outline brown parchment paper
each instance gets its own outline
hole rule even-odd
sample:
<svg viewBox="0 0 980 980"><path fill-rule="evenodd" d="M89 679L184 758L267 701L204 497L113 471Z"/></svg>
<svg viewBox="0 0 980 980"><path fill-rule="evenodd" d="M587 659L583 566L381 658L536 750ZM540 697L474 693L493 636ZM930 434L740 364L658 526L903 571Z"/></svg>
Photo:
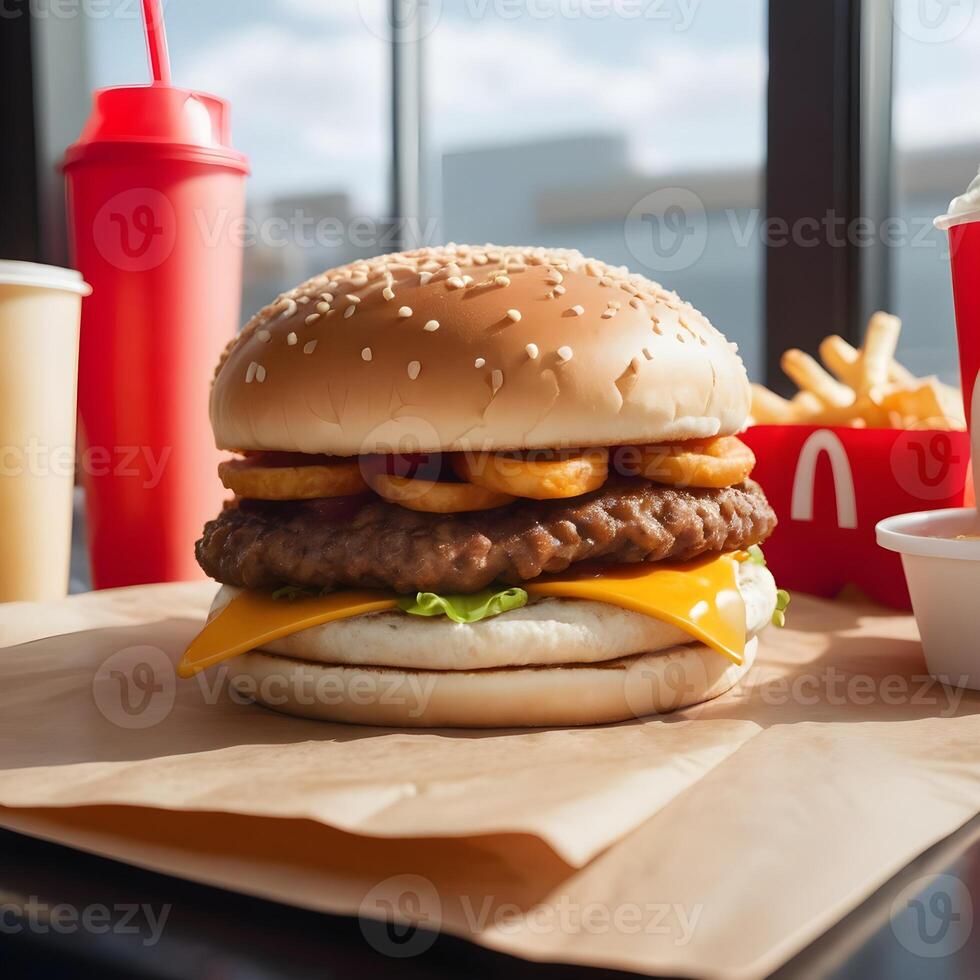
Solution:
<svg viewBox="0 0 980 980"><path fill-rule="evenodd" d="M0 606L0 634L23 644L0 652L0 825L193 879L324 911L416 920L528 958L605 965L651 973L719 977L761 977L808 943L916 855L972 817L980 803L980 697L929 680L911 618L796 596L789 630L768 632L759 662L742 687L717 701L662 719L585 730L403 733L310 723L234 702L220 686L174 683L166 674L203 615L214 589L204 584L134 589L37 606ZM25 642L63 629L76 633ZM366 932L383 946L386 932ZM127 713L120 692L130 683Z"/></svg>

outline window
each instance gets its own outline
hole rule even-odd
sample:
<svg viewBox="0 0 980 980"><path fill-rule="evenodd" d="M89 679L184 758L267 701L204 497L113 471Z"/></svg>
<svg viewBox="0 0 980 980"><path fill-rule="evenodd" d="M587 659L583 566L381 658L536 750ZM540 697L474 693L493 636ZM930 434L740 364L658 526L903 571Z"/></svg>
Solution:
<svg viewBox="0 0 980 980"><path fill-rule="evenodd" d="M325 268L382 250L387 222L391 151L390 118L389 45L381 32L371 31L362 15L369 3L318 3L296 0L170 0L165 7L175 85L214 93L231 101L234 142L250 159L244 312L247 316L284 289ZM140 82L148 78L139 4L112 2L109 16L77 18L74 24L37 21L41 33L62 43L41 60L52 93L47 108L58 115L58 137L51 149L52 163L81 129L88 110L88 91L81 99L57 88L60 51L81 41L88 88ZM77 74L68 73L62 85L78 89Z"/></svg>
<svg viewBox="0 0 980 980"><path fill-rule="evenodd" d="M895 215L901 220L901 244L892 249L891 304L904 323L900 356L918 375L936 374L949 383L958 384L956 341L946 234L932 228L932 218L945 212L951 198L963 192L980 165L980 106L975 95L980 88L980 18L974 16L974 4L920 4L899 0L896 10L894 110L894 151Z"/></svg>
<svg viewBox="0 0 980 980"><path fill-rule="evenodd" d="M762 355L762 245L750 228L762 202L765 132L766 6L763 0L705 0L701 4L610 2L496 2L443 4L439 16L424 27L424 115L427 146L426 188L429 212L438 215L438 235L444 240L565 245L659 280L699 307L741 348L751 373L759 373Z"/></svg>

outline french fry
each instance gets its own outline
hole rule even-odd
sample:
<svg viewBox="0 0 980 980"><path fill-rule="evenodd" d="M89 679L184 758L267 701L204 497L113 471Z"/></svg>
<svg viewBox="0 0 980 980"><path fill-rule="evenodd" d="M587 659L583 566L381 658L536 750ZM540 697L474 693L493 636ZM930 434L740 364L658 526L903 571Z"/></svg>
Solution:
<svg viewBox="0 0 980 980"><path fill-rule="evenodd" d="M817 396L807 391L800 391L792 398L790 403L794 413L794 421L798 423L806 423L809 418L823 410L823 404Z"/></svg>
<svg viewBox="0 0 980 980"><path fill-rule="evenodd" d="M843 408L853 403L855 399L854 391L837 381L815 360L803 351L791 348L782 354L781 365L784 371L800 388L813 394L829 409L836 408Z"/></svg>
<svg viewBox="0 0 980 980"><path fill-rule="evenodd" d="M788 424L796 421L793 403L760 384L753 384L751 414L757 424Z"/></svg>
<svg viewBox="0 0 980 980"><path fill-rule="evenodd" d="M781 363L784 371L801 389L792 399L784 399L760 385L753 385L752 403L754 420L780 424L807 424L861 428L913 428L926 426L950 430L966 430L960 390L944 384L934 377L918 378L894 358L902 323L899 318L879 311L870 320L862 349L857 349L838 335L827 336L820 344L819 351L823 366L800 350L793 349L785 351Z"/></svg>
<svg viewBox="0 0 980 980"><path fill-rule="evenodd" d="M861 352L841 337L836 335L830 335L822 341L819 348L820 357L829 371L843 383L853 388L858 384L859 364ZM893 359L888 367L887 378L889 382L911 386L917 383L917 379L908 369Z"/></svg>
<svg viewBox="0 0 980 980"><path fill-rule="evenodd" d="M843 426L848 425L855 420L859 419L867 426L876 427L879 423L879 419L883 417L880 413L880 409L872 403L868 397L864 396L848 406L828 407L812 416L807 420L807 424L831 426Z"/></svg>
<svg viewBox="0 0 980 980"><path fill-rule="evenodd" d="M859 397L866 394L873 389L882 387L887 381L889 367L893 361L901 328L901 322L897 317L878 311L872 316L867 329L864 344L858 364L859 369L858 384L854 387Z"/></svg>
<svg viewBox="0 0 980 980"><path fill-rule="evenodd" d="M943 385L934 378L923 379L918 387L911 389L902 388L891 391L883 400L883 408L900 416L905 426L929 422L931 427L943 429L963 428L962 423L950 411L951 407Z"/></svg>
<svg viewBox="0 0 980 980"><path fill-rule="evenodd" d="M828 370L841 382L852 388L856 385L858 378L860 352L840 336L832 335L825 338L819 346L819 352L821 359Z"/></svg>

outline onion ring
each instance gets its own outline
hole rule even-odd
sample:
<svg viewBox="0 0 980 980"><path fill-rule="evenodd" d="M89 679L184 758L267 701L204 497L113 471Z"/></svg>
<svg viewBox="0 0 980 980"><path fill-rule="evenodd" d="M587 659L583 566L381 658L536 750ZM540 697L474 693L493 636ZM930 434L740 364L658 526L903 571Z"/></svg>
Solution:
<svg viewBox="0 0 980 980"><path fill-rule="evenodd" d="M368 478L372 489L380 496L386 500L411 510L432 513L458 513L493 509L512 502L515 497L495 492L469 483L461 484L409 478L380 473L371 473Z"/></svg>
<svg viewBox="0 0 980 980"><path fill-rule="evenodd" d="M749 477L755 464L755 457L751 449L736 437L720 437L707 440L694 440L672 445L637 447L630 464L635 475L641 475L654 482L673 486L707 488L724 488L739 484Z"/></svg>
<svg viewBox="0 0 980 980"><path fill-rule="evenodd" d="M348 496L365 492L368 488L357 458L336 457L315 465L271 467L248 459L225 461L219 464L218 471L222 484L240 498L267 500L304 500Z"/></svg>
<svg viewBox="0 0 980 980"><path fill-rule="evenodd" d="M462 453L452 456L451 464L458 476L470 483L504 494L540 500L576 497L601 487L608 477L608 451L604 448L591 448L557 459L526 459L519 454L497 453L472 454Z"/></svg>

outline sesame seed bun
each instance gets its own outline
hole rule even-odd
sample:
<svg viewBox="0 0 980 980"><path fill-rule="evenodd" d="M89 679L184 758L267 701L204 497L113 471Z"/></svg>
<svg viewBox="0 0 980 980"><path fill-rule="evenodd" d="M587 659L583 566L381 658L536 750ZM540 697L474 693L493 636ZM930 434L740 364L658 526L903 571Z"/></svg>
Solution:
<svg viewBox="0 0 980 980"><path fill-rule="evenodd" d="M702 314L653 282L572 251L490 246L453 246L389 255L331 270L283 295L251 320L222 357L211 393L211 419L219 449L271 450L350 455L380 452L503 450L662 442L734 434L743 428L750 406L750 387L738 353Z"/></svg>

